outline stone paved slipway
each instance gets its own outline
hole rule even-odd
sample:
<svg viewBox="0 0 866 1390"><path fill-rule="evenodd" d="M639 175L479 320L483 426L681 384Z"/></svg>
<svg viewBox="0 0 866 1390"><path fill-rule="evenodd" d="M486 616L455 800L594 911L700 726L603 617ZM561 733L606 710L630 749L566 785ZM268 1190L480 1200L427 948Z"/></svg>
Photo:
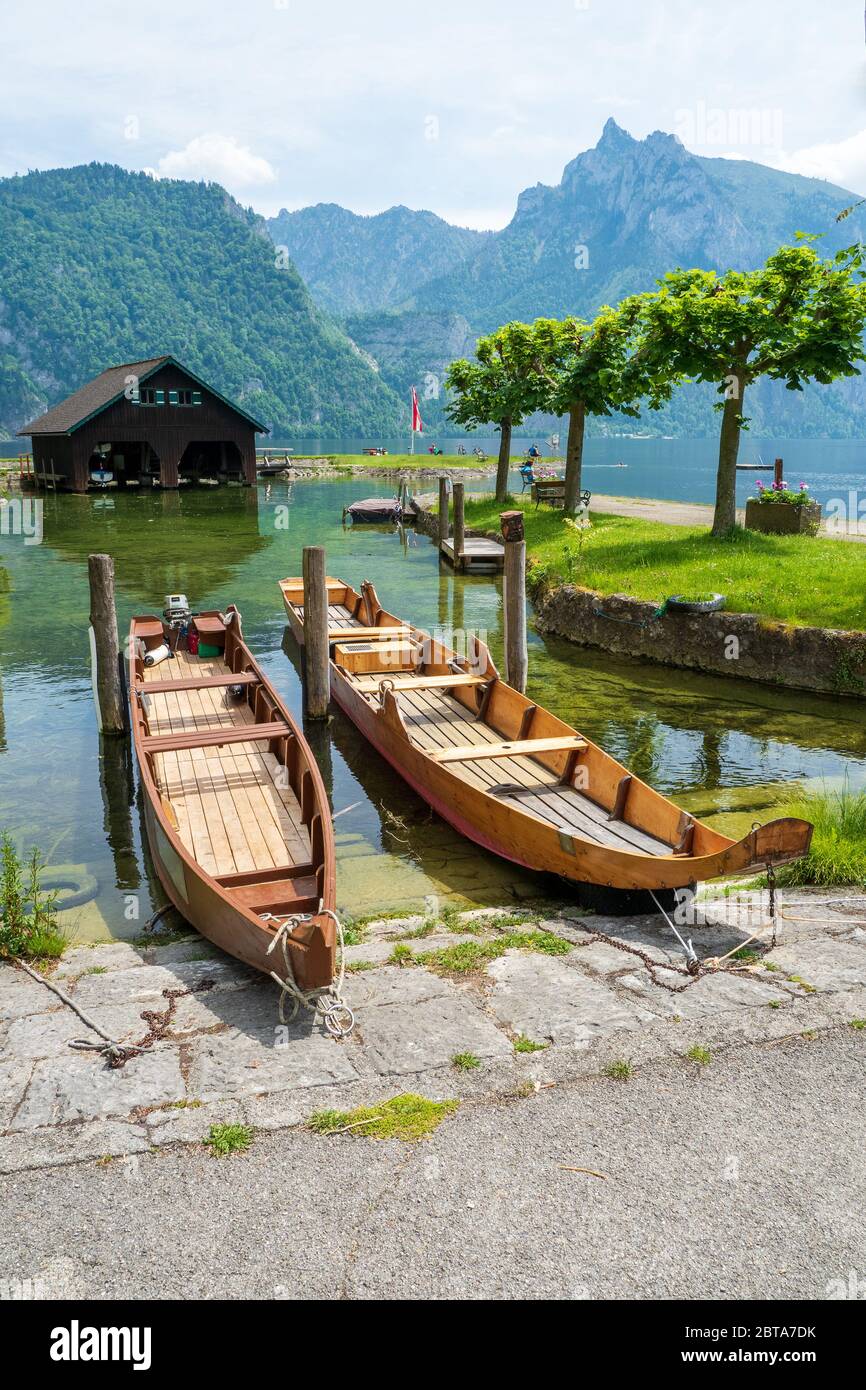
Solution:
<svg viewBox="0 0 866 1390"><path fill-rule="evenodd" d="M419 918L368 924L362 944L348 948L349 973L345 993L358 1018L353 1037L337 1043L308 1014L286 1028L279 1026L276 988L271 982L222 954L198 936L140 949L124 943L70 949L52 976L115 1038L134 1041L148 1031L141 1012L165 1008L164 989L193 990L178 1001L170 1033L150 1051L111 1071L96 1053L73 1051L68 1042L93 1035L56 995L12 966L0 967L0 1172L11 1173L200 1142L214 1122L245 1122L262 1131L299 1126L317 1109L367 1104L410 1089L433 1098L511 1096L598 1074L612 1061L672 1062L697 1044L712 1051L818 1033L866 1016L866 903L806 895L783 894L778 944L763 960L736 973L707 974L678 994L661 985L683 986L682 954L671 928L660 917L604 919L571 907L536 924L573 944L567 955L549 955L511 949L476 974L443 978L422 965L389 963L396 943L418 954L465 941L491 940L505 912L464 913L453 931L438 923L425 937L409 934L426 924ZM687 929L701 958L715 957L742 943L761 918L754 906L731 900L705 910L707 924ZM642 951L658 964L655 982L637 956L591 939L596 930ZM452 1066L455 1053L474 1053L481 1065L465 1073ZM519 1034L548 1045L541 1052L514 1053Z"/></svg>

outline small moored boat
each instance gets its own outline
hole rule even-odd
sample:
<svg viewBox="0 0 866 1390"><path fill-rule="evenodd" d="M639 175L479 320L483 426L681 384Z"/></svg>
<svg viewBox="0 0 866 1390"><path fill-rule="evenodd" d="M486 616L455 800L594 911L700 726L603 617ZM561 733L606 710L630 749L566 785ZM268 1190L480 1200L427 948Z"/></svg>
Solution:
<svg viewBox="0 0 866 1390"><path fill-rule="evenodd" d="M150 616L134 617L130 627L129 662L132 732L141 775L148 840L159 877L169 898L188 921L223 950L261 971L287 979L286 961L299 991L328 988L334 977L336 948L334 839L330 807L320 772L303 734L246 647L237 608L188 616L170 605L165 620Z"/></svg>
<svg viewBox="0 0 866 1390"><path fill-rule="evenodd" d="M780 819L756 828L738 842L700 822L639 779L579 732L507 685L500 677L486 646L476 639L464 658L383 608L370 582L357 591L339 579L327 579L332 697L382 756L446 820L474 842L526 868L551 872L573 881L622 890L670 890L727 874L755 872L796 859L808 852L813 827L800 819ZM280 585L291 631L301 644L304 640L303 583L289 578Z"/></svg>
<svg viewBox="0 0 866 1390"><path fill-rule="evenodd" d="M398 522L402 520L404 513L403 507L399 498L373 498L358 501L347 506L343 511L343 521L348 517L353 523L375 523Z"/></svg>

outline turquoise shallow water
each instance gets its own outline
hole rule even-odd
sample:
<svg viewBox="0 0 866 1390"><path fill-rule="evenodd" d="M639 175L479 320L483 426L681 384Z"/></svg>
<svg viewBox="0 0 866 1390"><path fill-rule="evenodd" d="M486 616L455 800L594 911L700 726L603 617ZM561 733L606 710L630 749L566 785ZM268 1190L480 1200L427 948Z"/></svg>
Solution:
<svg viewBox="0 0 866 1390"><path fill-rule="evenodd" d="M186 591L194 607L240 605L247 639L292 710L301 711L297 653L286 633L277 579L300 572L303 544L326 544L329 571L356 584L369 576L386 606L425 626L444 625L485 631L496 659L501 657L501 583L492 577L458 579L441 566L429 540L386 528L342 528L342 508L351 500L390 491L385 481L359 479L173 493L49 497L45 500L43 544L25 545L22 538L0 534L0 822L23 848L35 842L53 865L73 865L97 879L96 896L69 916L69 925L82 936L135 935L159 898L143 843L135 777L126 747L99 740L94 720L88 650L87 554L99 550L115 555L121 630L133 613L160 612L166 592ZM591 653L531 634L529 694L580 728L660 789L729 830L747 829L792 782L847 779L866 786L866 709L858 704L682 673ZM427 896L480 904L555 893L562 888L483 854L434 818L336 712L331 724L308 729L337 811L339 905L355 913L420 906Z"/></svg>

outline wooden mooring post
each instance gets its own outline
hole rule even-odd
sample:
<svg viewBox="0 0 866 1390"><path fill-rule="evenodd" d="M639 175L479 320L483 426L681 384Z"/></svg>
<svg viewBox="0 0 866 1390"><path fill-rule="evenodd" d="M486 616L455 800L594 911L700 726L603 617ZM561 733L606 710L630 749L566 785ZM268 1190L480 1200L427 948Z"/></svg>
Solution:
<svg viewBox="0 0 866 1390"><path fill-rule="evenodd" d="M455 569L462 569L464 564L465 538L465 512L464 483L456 480L453 485L454 520L453 531L453 556Z"/></svg>
<svg viewBox="0 0 866 1390"><path fill-rule="evenodd" d="M507 683L521 693L525 693L528 669L526 614L526 551L523 512L510 510L499 515L504 542L504 587L503 598L504 616L505 678Z"/></svg>
<svg viewBox="0 0 866 1390"><path fill-rule="evenodd" d="M784 480L784 464L782 458L776 458L774 462L774 484L778 487L780 487Z"/></svg>
<svg viewBox="0 0 866 1390"><path fill-rule="evenodd" d="M115 598L114 566L112 557L106 554L91 554L88 558L88 572L90 592L90 637L94 687L100 731L105 734L124 734L127 726L125 696L121 670Z"/></svg>
<svg viewBox="0 0 866 1390"><path fill-rule="evenodd" d="M449 480L447 476L440 476L439 483L438 532L437 536L438 548L440 552L444 543L448 539L449 531L449 505L448 486Z"/></svg>
<svg viewBox="0 0 866 1390"><path fill-rule="evenodd" d="M303 548L304 632L303 665L305 708L308 718L319 719L327 717L330 697L329 647L328 634L328 598L325 549L319 545Z"/></svg>

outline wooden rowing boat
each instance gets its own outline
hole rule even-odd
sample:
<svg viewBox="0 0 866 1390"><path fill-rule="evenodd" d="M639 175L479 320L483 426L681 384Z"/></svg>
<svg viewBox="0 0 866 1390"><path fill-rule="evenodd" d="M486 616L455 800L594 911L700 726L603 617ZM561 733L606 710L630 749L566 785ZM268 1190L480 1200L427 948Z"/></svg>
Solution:
<svg viewBox="0 0 866 1390"><path fill-rule="evenodd" d="M373 524L378 523L399 522L403 516L403 507L399 498L391 497L359 500L345 507L343 511L343 521L348 518L357 524L364 523Z"/></svg>
<svg viewBox="0 0 866 1390"><path fill-rule="evenodd" d="M577 731L503 682L485 645L477 639L465 659L383 608L371 583L357 591L338 579L328 579L331 692L336 702L383 757L446 820L473 841L525 868L553 872L569 880L625 890L668 890L727 874L756 872L797 858L808 852L813 828L805 821L783 818L755 828L738 842L701 823L646 784ZM303 581L286 579L280 585L291 630L300 644L304 641Z"/></svg>
<svg viewBox="0 0 866 1390"><path fill-rule="evenodd" d="M295 982L303 991L330 986L335 972L336 925L326 911L335 907L335 856L331 812L319 769L303 734L257 664L242 638L240 614L232 606L225 615L209 611L191 619L208 650L219 649L219 655L202 658L157 617L134 617L130 627L129 672L132 732L144 790L144 808L149 844L162 885L172 902L190 923L222 949L257 969L286 978L282 949L267 954L282 919L297 914L310 919L294 926L286 939ZM144 656L165 644L178 646L175 656L148 667Z"/></svg>

